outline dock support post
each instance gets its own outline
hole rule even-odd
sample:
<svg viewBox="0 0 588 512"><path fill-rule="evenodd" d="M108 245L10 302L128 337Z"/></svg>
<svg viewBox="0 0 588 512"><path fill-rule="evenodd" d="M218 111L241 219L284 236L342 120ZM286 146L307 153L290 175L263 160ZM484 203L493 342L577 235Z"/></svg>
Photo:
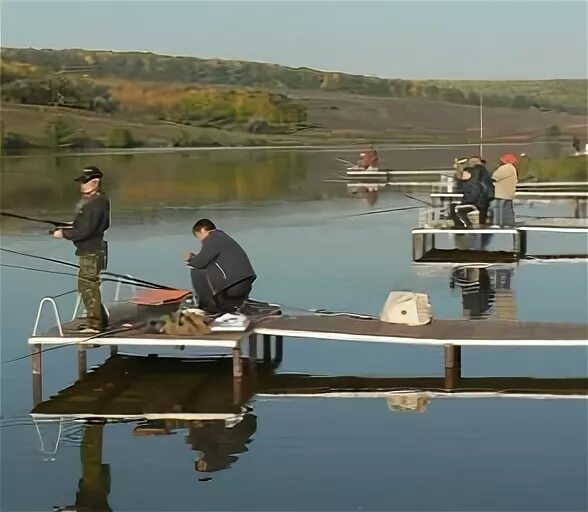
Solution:
<svg viewBox="0 0 588 512"><path fill-rule="evenodd" d="M271 360L271 336L269 335L263 335L263 356L264 362L270 362Z"/></svg>
<svg viewBox="0 0 588 512"><path fill-rule="evenodd" d="M81 379L86 375L87 371L87 352L85 348L79 348L78 351L78 378Z"/></svg>
<svg viewBox="0 0 588 512"><path fill-rule="evenodd" d="M118 351L118 345L111 345L110 348L110 355L113 356L117 355Z"/></svg>
<svg viewBox="0 0 588 512"><path fill-rule="evenodd" d="M233 405L239 405L241 401L242 394L243 368L243 364L241 356L241 349L239 344L233 350Z"/></svg>
<svg viewBox="0 0 588 512"><path fill-rule="evenodd" d="M275 356L274 361L277 363L281 363L283 359L283 337L281 336L276 336L275 341Z"/></svg>
<svg viewBox="0 0 588 512"><path fill-rule="evenodd" d="M249 365L252 371L255 371L257 365L258 351L258 341L257 334L251 334L249 337L249 344L248 359Z"/></svg>
<svg viewBox="0 0 588 512"><path fill-rule="evenodd" d="M527 238L528 232L519 230L518 232L519 240L519 244L518 249L519 257L523 258L522 257L526 256L527 250Z"/></svg>
<svg viewBox="0 0 588 512"><path fill-rule="evenodd" d="M241 350L239 346L233 348L233 377L241 378L243 375L243 369L241 355Z"/></svg>
<svg viewBox="0 0 588 512"><path fill-rule="evenodd" d="M33 405L35 406L41 402L43 397L42 392L42 345L38 344L34 344L32 348L32 367L33 389Z"/></svg>
<svg viewBox="0 0 588 512"><path fill-rule="evenodd" d="M457 345L448 344L444 346L445 364L445 389L450 390L456 388L461 377L461 346Z"/></svg>

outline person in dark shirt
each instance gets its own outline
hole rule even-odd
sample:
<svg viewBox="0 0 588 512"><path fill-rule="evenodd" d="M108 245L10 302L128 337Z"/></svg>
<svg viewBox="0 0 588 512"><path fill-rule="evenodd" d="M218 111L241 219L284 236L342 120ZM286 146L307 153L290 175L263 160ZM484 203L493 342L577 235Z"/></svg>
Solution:
<svg viewBox="0 0 588 512"><path fill-rule="evenodd" d="M55 230L53 234L54 238L63 238L73 242L79 259L78 289L87 312L85 324L80 326L80 332L91 334L102 332L107 327L107 315L102 305L100 287L100 272L106 268L107 262L107 246L103 235L110 226L110 203L102 190L102 173L97 167L87 166L75 180L80 183L82 197L77 206L77 214L71 227Z"/></svg>
<svg viewBox="0 0 588 512"><path fill-rule="evenodd" d="M463 171L457 183L457 191L463 194L460 205L451 204L451 214L455 227L466 228L471 227L471 222L468 217L468 213L484 207L484 197L482 191L482 186L478 176L477 169L468 167L463 170Z"/></svg>
<svg viewBox="0 0 588 512"><path fill-rule="evenodd" d="M191 269L191 276L193 287L198 299L199 308L209 313L229 313L239 311L249 296L256 274L246 253L236 241L224 232L217 229L213 222L208 219L200 219L193 227L193 234L202 242L202 249L197 255L190 252L185 255L184 260Z"/></svg>

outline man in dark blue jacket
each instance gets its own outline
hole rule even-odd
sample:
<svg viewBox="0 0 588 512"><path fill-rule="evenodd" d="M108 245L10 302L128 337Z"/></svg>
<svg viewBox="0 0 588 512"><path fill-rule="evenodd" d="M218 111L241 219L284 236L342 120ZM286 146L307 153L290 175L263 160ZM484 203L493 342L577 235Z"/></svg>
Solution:
<svg viewBox="0 0 588 512"><path fill-rule="evenodd" d="M462 173L461 178L457 183L457 191L463 194L460 204L451 206L451 213L455 227L466 228L471 227L471 223L467 214L475 210L479 210L485 206L485 199L482 190L482 186L476 168L467 167Z"/></svg>
<svg viewBox="0 0 588 512"><path fill-rule="evenodd" d="M249 259L242 247L232 238L224 232L217 229L213 222L207 219L200 219L193 227L193 234L202 242L202 250L197 254L187 253L184 259L191 269L191 276L193 287L198 299L199 308L211 313L226 313L239 311L249 296L256 275Z"/></svg>

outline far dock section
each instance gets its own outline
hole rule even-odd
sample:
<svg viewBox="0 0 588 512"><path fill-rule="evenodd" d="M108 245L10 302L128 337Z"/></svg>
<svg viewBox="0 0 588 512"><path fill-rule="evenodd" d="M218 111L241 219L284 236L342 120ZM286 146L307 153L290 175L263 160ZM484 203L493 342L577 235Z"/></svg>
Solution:
<svg viewBox="0 0 588 512"><path fill-rule="evenodd" d="M560 183L541 183L519 184L514 200L523 201L539 200L548 202L557 201L574 201L574 217L545 217L533 218L522 216L515 226L504 228L478 225L477 211L471 217L473 228L455 228L449 214L451 203L459 203L462 195L452 191L434 192L430 194L431 206L419 210L418 227L412 230L412 260L416 263L449 263L453 261L460 261L464 263L499 263L514 262L525 259L540 260L561 260L583 259L588 257L587 251L577 254L560 254L557 245L550 245L549 249L537 254L528 254L528 236L535 236L561 234L575 235L585 241L588 233L588 223L586 208L588 196L587 183ZM490 247L490 241L500 243L500 249ZM585 190L569 190L572 188L581 188ZM451 242L451 246L447 247L447 242Z"/></svg>

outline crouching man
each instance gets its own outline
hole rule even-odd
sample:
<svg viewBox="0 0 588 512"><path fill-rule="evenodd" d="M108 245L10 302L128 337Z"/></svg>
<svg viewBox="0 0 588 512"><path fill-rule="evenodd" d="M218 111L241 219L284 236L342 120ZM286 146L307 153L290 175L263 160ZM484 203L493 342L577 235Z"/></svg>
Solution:
<svg viewBox="0 0 588 512"><path fill-rule="evenodd" d="M232 313L240 310L249 296L253 283L256 279L256 274L246 253L236 241L224 232L217 229L213 222L207 219L200 219L193 227L193 233L202 243L201 251L197 254L189 253L185 255L184 260L191 269L191 278L199 308L209 313Z"/></svg>

